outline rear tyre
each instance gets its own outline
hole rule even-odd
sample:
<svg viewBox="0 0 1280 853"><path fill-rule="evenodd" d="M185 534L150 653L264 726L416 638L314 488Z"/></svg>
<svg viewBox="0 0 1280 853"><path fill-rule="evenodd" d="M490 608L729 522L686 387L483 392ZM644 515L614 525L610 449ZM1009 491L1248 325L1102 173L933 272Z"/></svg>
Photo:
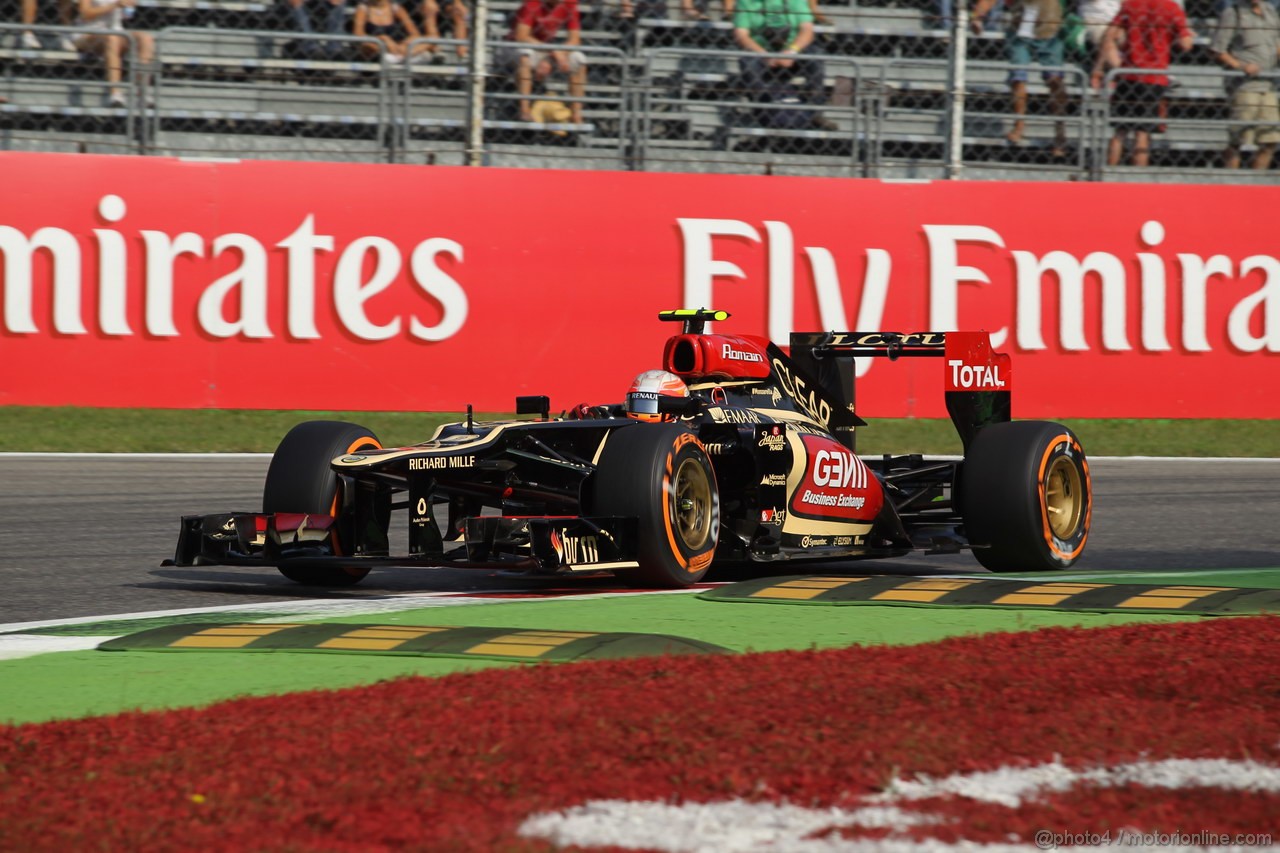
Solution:
<svg viewBox="0 0 1280 853"><path fill-rule="evenodd" d="M1063 425L1040 421L1022 421L990 425L979 432L965 456L960 483L960 506L968 539L980 564L994 572L1059 570L1073 565L1083 552L1091 521L1091 483L1087 459L1076 435Z"/></svg>
<svg viewBox="0 0 1280 853"><path fill-rule="evenodd" d="M286 434L275 451L266 476L263 499L263 512L268 513L282 512L337 515L342 503L341 482L330 466L331 459L382 445L368 428L349 423L330 421L309 421L297 425ZM369 568L321 566L304 568L277 567L286 578L301 584L320 586L352 586L369 574ZM335 550L342 547L344 525L339 524L335 533Z"/></svg>
<svg viewBox="0 0 1280 853"><path fill-rule="evenodd" d="M701 580L711 565L718 539L720 519L719 495L714 472L705 448L693 433L675 424L640 424L611 432L602 450L594 476L592 512L601 516L635 516L638 520L638 569L618 573L631 586L674 588L691 586Z"/></svg>

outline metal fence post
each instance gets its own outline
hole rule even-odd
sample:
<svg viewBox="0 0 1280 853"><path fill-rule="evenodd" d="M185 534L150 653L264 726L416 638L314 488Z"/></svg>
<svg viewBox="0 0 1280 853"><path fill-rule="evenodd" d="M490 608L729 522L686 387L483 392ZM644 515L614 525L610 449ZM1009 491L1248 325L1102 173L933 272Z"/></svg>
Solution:
<svg viewBox="0 0 1280 853"><path fill-rule="evenodd" d="M965 68L967 53L967 39L969 27L969 13L966 0L955 4L951 44L949 56L948 84L949 96L947 109L948 127L945 166L946 178L955 180L961 177L963 169L963 140L965 109Z"/></svg>
<svg viewBox="0 0 1280 853"><path fill-rule="evenodd" d="M1108 128L1108 106L1105 92L1094 91L1087 87L1081 104L1086 123L1086 140L1084 144L1088 155L1086 176L1089 181L1102 181L1106 157L1106 132Z"/></svg>
<svg viewBox="0 0 1280 853"><path fill-rule="evenodd" d="M475 0L470 44L468 116L466 162L471 166L482 166L484 159L485 70L488 63L487 44L488 0Z"/></svg>

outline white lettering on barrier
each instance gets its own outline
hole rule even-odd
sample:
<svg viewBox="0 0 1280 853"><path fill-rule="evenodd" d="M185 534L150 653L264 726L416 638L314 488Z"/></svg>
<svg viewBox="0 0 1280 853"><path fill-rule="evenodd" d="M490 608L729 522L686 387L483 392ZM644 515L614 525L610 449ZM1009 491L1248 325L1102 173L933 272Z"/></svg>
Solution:
<svg viewBox="0 0 1280 853"><path fill-rule="evenodd" d="M272 338L266 319L267 281L267 259L264 247L250 235L233 233L218 236L213 242L213 253L215 257L229 249L239 252L241 262L238 267L210 284L200 295L197 315L201 328L214 337L229 338L240 334L249 338ZM239 298L236 313L239 319L234 321L226 319L227 301L238 292Z"/></svg>
<svg viewBox="0 0 1280 853"><path fill-rule="evenodd" d="M98 295L99 307L99 326L104 335L124 336L132 334L126 318L126 295L127 283L124 276L126 249L123 235L112 229L93 229L98 243L99 261ZM99 202L99 215L108 223L118 222L126 214L123 200L116 196L107 196Z"/></svg>
<svg viewBox="0 0 1280 853"><path fill-rule="evenodd" d="M1180 347L1187 352L1210 352L1208 291L1213 279L1261 277L1261 284L1226 308L1225 343L1241 352L1280 352L1280 259L1260 253L1235 261L1223 255L1174 254L1174 262L1147 251L1137 252L1138 282L1131 282L1125 260L1104 251L1080 256L1059 249L1039 255L1024 249L1007 249L1014 264L1015 337L1021 350L1046 349L1042 295L1048 277L1058 285L1058 344L1067 351L1088 351L1085 288L1097 280L1102 351L1129 351L1127 305L1137 301L1142 352L1170 350L1169 316L1181 316ZM92 228L97 252L83 252L74 233L49 225L28 233L0 224L0 253L3 257L3 330L17 335L39 334L33 307L33 255L47 252L53 332L66 335L88 334L81 307L86 301L97 304L96 331L109 336L131 336L127 302L128 234L118 228ZM197 324L212 337L272 338L279 332L269 325L267 309L273 284L268 278L268 250L258 236L233 232L214 236L143 229L136 232L142 240L144 332L157 338L180 335L174 320L174 269L184 258L195 259L235 254L238 266L202 288L197 299ZM403 315L378 323L370 320L367 308L395 283L405 260L399 245L370 234L339 248L333 236L318 233L314 215L308 213L291 233L274 244L285 256L285 332L294 339L319 338L316 322L316 267L321 254L339 252L334 278L334 303L340 325L360 340L383 340L406 332ZM764 233L740 220L679 218L684 254L684 303L696 307L714 304L713 283L717 277L747 278L741 267L713 256L715 237L736 237L767 245L769 337L783 345L794 328L794 236L787 222L764 221ZM989 286L992 278L980 268L959 263L959 246L972 243L1006 251L1004 237L990 227L969 224L921 225L929 248L929 328L942 331L959 328L960 285ZM887 303L892 259L884 249L870 248L856 316L851 323L833 255L825 247L805 246L822 327L878 329ZM436 264L442 254L461 263L463 247L450 239L432 237L411 248L409 268L413 286L437 306L441 317L433 326L409 313L406 336L420 341L441 341L463 328L469 303L461 284ZM108 226L126 220L127 207L122 197L110 193L98 199L97 214ZM1147 249L1166 243L1165 226L1154 220L1142 224L1139 237ZM991 334L996 349L1009 338L1008 327ZM375 266L368 280L361 279L362 264L371 255ZM1176 301L1165 284L1172 279L1182 281ZM858 359L857 375L864 375L874 359ZM94 299L84 300L85 280L97 289ZM85 276L84 260L96 263L96 275ZM1128 298L1136 283L1136 301Z"/></svg>
<svg viewBox="0 0 1280 853"><path fill-rule="evenodd" d="M4 308L5 330L15 334L34 334L39 331L33 318L32 297L32 258L37 250L49 251L52 270L53 321L56 332L69 335L86 333L80 310L80 248L74 237L65 230L49 227L40 228L28 238L12 227L0 225L0 251L4 256Z"/></svg>
<svg viewBox="0 0 1280 853"><path fill-rule="evenodd" d="M320 335L315 324L315 265L317 252L333 252L335 243L331 235L318 235L315 230L314 215L309 214L294 232L275 245L287 250L288 264L287 288L288 300L287 328L291 337L298 339L318 339Z"/></svg>
<svg viewBox="0 0 1280 853"><path fill-rule="evenodd" d="M190 232L184 232L172 237L164 232L143 229L140 233L144 240L145 276L144 283L145 324L148 334L160 337L175 337L180 334L174 323L173 297L174 283L174 269L177 259L184 254L200 257L205 257L205 246L203 236Z"/></svg>
<svg viewBox="0 0 1280 853"><path fill-rule="evenodd" d="M959 247L968 243L1008 252L1014 263L1013 297L1017 346L1024 350L1046 349L1042 294L1050 277L1058 288L1058 345L1069 352L1092 349L1086 335L1086 286L1097 281L1102 351L1130 351L1127 307L1133 300L1139 307L1140 349L1149 353L1172 350L1167 328L1171 314L1181 316L1180 346L1186 352L1209 352L1207 289L1212 278L1244 278L1260 272L1263 283L1228 309L1224 342L1242 352L1280 352L1280 260L1270 255L1251 255L1236 263L1224 255L1175 254L1170 262L1152 252L1137 252L1138 281L1132 283L1125 260L1106 252L1090 252L1080 256L1059 249L1039 255L1023 249L1007 249L1003 236L991 227L972 224L926 224L921 226L929 248L929 330L959 330L961 285L990 286L993 280L983 268L959 263ZM794 327L794 238L790 226L783 222L764 221L764 238L756 227L735 219L680 219L684 256L684 305L692 308L716 304L712 287L716 277L748 278L738 265L714 258L713 243L717 237L742 238L765 245L767 260L768 327L770 340L785 346ZM804 247L811 266L821 326L827 329L879 329L889 290L892 257L884 249L866 248L867 266L855 320L850 321L832 253L824 247ZM1148 249L1165 243L1164 224L1151 219L1140 227L1139 238ZM1007 326L991 332L992 346L999 350L1010 337ZM1171 300L1166 281L1181 280L1179 299ZM859 358L855 372L861 378L875 359ZM1136 284L1136 300L1128 298Z"/></svg>
<svg viewBox="0 0 1280 853"><path fill-rule="evenodd" d="M714 258L712 247L715 237L738 237L761 243L760 233L752 226L739 220L679 218L677 222L681 230L684 254L684 306L697 308L715 304L712 284L717 277L745 279L747 275L736 264ZM793 242L791 229L785 222L764 222L768 241L768 327L770 339L776 344L787 345L794 326L794 305ZM821 324L825 329L846 329L849 322L836 265L830 251L823 247L804 247L811 265ZM887 299L892 259L888 251L869 247L866 251L867 262L855 324L858 329L879 328ZM860 357L856 362L856 375L864 376L874 359Z"/></svg>
<svg viewBox="0 0 1280 853"><path fill-rule="evenodd" d="M445 238L430 238L418 244L412 252L410 266L414 280L424 293L439 303L442 309L441 320L433 327L423 323L415 316L410 316L410 334L420 340L434 342L446 340L462 329L468 315L468 301L466 293L460 284L436 265L436 258L441 255L448 255L458 262L463 261L463 247L455 241Z"/></svg>
<svg viewBox="0 0 1280 853"><path fill-rule="evenodd" d="M989 285L992 280L980 269L958 263L958 246L963 243L980 243L1004 248L1003 238L994 230L984 226L968 225L922 225L929 247L929 282L930 308L929 329L936 331L959 330L959 285L964 284ZM1007 329L1000 329L990 335L992 347L999 350L1007 337Z"/></svg>
<svg viewBox="0 0 1280 853"><path fill-rule="evenodd" d="M381 326L370 321L364 307L366 302L389 287L399 274L402 262L397 247L390 241L380 237L366 236L353 241L342 253L335 269L333 283L335 308L344 326L356 336L366 340L385 340L396 336L400 330L400 318L396 317ZM374 258L374 265L368 281L362 281L361 273L365 266L366 258L371 252Z"/></svg>
<svg viewBox="0 0 1280 853"><path fill-rule="evenodd" d="M1016 338L1019 348L1027 350L1045 349L1041 297L1045 273L1053 273L1059 288L1059 346L1067 351L1087 351L1091 348L1085 336L1085 283L1091 275L1100 283L1101 347L1103 351L1126 351L1132 349L1126 333L1129 283L1124 262L1107 252L1090 252L1081 259L1066 251L1051 251L1040 257L1029 251L1012 250L1015 267ZM956 243L979 242L1002 248L1005 242L997 232L980 226L923 226L930 245L930 329L958 329L958 285L966 282L991 283L982 271L956 264ZM1243 278L1256 270L1264 273L1263 286L1237 302L1229 312L1226 341L1246 353L1264 349L1280 353L1280 260L1268 255L1253 255L1239 262L1237 277ZM1221 254L1205 259L1191 253L1176 254L1182 284L1182 347L1189 352L1212 350L1206 336L1207 313L1206 284L1212 276L1232 277L1233 262ZM1171 349L1165 331L1168 321L1164 265L1154 253L1139 253L1138 301L1141 314L1141 346L1144 351L1159 352ZM1152 248L1166 239L1163 224L1153 220L1143 224L1139 237ZM1009 334L1007 328L991 334L992 346L998 349ZM1251 333L1251 321L1261 308L1261 336Z"/></svg>
<svg viewBox="0 0 1280 853"><path fill-rule="evenodd" d="M195 316L199 330L215 338L275 338L268 316L272 288L268 250L257 236L234 232L207 237L189 231L177 234L145 229L137 232L142 239L143 321L147 336L176 337L182 334L175 323L174 272L180 258L235 257L236 267L200 289ZM97 331L107 336L135 335L127 320L128 241L120 229L95 228L97 275L85 277L79 240L66 229L48 226L26 235L10 225L0 225L0 253L3 257L3 330L15 334L37 334L41 331L34 318L33 256L43 250L49 259L53 332L65 335L88 335L81 308L85 279L96 280ZM360 236L341 249L333 274L333 302L339 324L354 337L372 342L401 334L404 317L396 316L379 325L370 320L367 305L395 284L404 264L400 247L384 237ZM426 342L443 341L460 331L468 314L468 298L460 283L436 264L440 255L463 261L463 246L446 238L435 237L420 241L410 252L411 283L439 307L440 319L432 326L410 313L407 336ZM314 215L308 213L294 231L273 245L285 251L285 330L292 339L320 338L316 322L316 267L319 254L338 251L333 235L317 234ZM110 225L126 217L127 206L120 196L109 194L99 200L96 213ZM374 266L367 281L362 275L368 257Z"/></svg>

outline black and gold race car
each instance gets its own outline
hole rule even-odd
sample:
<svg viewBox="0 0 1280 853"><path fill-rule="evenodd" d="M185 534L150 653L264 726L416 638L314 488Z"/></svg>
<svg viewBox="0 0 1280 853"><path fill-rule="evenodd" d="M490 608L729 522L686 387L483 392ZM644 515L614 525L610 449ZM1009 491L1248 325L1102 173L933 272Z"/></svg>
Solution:
<svg viewBox="0 0 1280 853"><path fill-rule="evenodd" d="M936 553L968 549L991 571L1034 571L1069 567L1082 555L1091 522L1091 482L1085 453L1071 429L1045 421L1010 421L1012 376L1009 357L993 351L986 333L821 332L792 334L788 352L758 337L705 333L706 322L728 320L726 312L681 309L659 315L684 327L664 344L661 370L641 373L624 403L579 407L552 418L548 396L517 397L516 412L535 419L448 423L426 442L404 447L383 447L370 429L329 420L300 423L283 438L269 466L261 511L184 516L174 562L182 566L220 564L273 566L293 581L321 585L354 585L376 566L473 567L553 575L611 572L635 586L678 587L698 583L714 563L895 557L917 550ZM918 455L862 458L856 452L854 357L937 358L946 406L964 447L963 459L928 459Z"/></svg>

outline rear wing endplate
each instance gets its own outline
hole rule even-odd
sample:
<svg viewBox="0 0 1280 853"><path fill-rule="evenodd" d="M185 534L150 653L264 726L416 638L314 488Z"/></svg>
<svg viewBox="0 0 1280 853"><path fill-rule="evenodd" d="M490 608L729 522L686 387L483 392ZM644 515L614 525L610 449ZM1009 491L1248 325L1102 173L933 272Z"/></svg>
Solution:
<svg viewBox="0 0 1280 853"><path fill-rule="evenodd" d="M1010 357L993 349L987 332L856 332L805 332L791 334L791 358L814 376L828 392L853 404L855 373L853 359L857 357L880 357L895 361L900 358L942 358L946 407L966 451L979 431L987 425L1011 420L1012 375Z"/></svg>

